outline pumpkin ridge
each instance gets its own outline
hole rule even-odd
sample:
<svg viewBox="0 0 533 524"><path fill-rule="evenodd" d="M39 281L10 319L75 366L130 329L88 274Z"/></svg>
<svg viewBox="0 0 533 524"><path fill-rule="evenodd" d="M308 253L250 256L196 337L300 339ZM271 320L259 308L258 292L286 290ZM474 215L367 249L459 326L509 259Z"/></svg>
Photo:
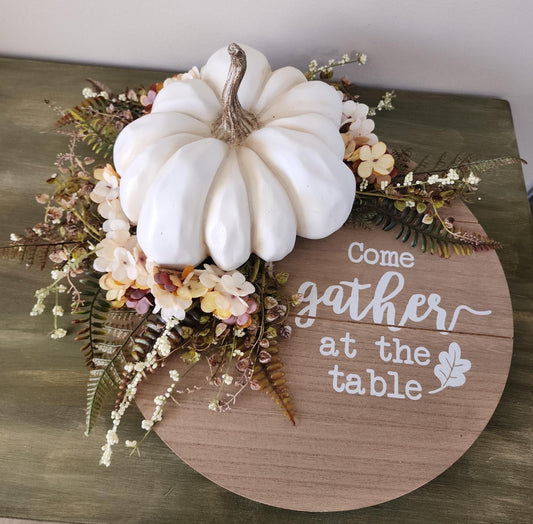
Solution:
<svg viewBox="0 0 533 524"><path fill-rule="evenodd" d="M280 117L262 126L266 128L279 128L291 130L309 134L317 138L329 149L340 158L344 158L345 146L341 136L337 129L331 120L318 113L306 113L301 115ZM315 119L315 122L309 122L310 119Z"/></svg>
<svg viewBox="0 0 533 524"><path fill-rule="evenodd" d="M277 177L255 151L249 147L243 145L239 148L237 156L242 177L246 186L251 222L250 239L253 252L265 261L276 261L282 259L293 250L296 237L296 216L291 202L285 188ZM281 190L278 195L275 195L272 202L268 202L268 192L263 191L260 185L266 186L273 193L278 191L273 185L277 183ZM272 180L264 180L265 177L257 173L258 163L270 174ZM253 164L249 159L242 159L244 155L248 156L253 155ZM255 197L259 200L258 210L254 204ZM265 205L270 211L264 212ZM255 168L252 174L251 164Z"/></svg>
<svg viewBox="0 0 533 524"><path fill-rule="evenodd" d="M251 109L257 116L272 105L277 98L297 85L308 82L304 74L296 68L291 66L286 66L272 71L265 81L264 86L258 98Z"/></svg>
<svg viewBox="0 0 533 524"><path fill-rule="evenodd" d="M220 163L211 183L204 202L202 218L202 228L207 249L217 266L225 270L233 269L245 263L249 259L251 244L251 214L248 199L248 190L245 179L242 175L238 159L237 148L228 147L226 154ZM230 193L221 197L220 193L227 191L229 185ZM244 190L245 198L240 194L238 190ZM220 238L221 233L225 233L224 237ZM227 245L231 245L231 249L227 249ZM226 209L221 213L221 207Z"/></svg>
<svg viewBox="0 0 533 524"><path fill-rule="evenodd" d="M203 236L203 221L204 205L209 191L222 162L226 157L228 149L227 144L210 137L186 145L177 151L148 191L144 199L137 229L138 241L146 255L163 267L184 267L188 265L196 265L203 261L208 255L207 245ZM205 154L206 150L213 152L207 158Z"/></svg>
<svg viewBox="0 0 533 524"><path fill-rule="evenodd" d="M191 79L180 81L172 82L161 90L157 95L153 103L152 110L152 114L163 113L179 113L187 115L199 120L208 125L216 118L220 111L220 101L209 85L200 79Z"/></svg>
<svg viewBox="0 0 533 524"><path fill-rule="evenodd" d="M157 179L159 173L178 151L187 145L206 138L192 133L174 133L174 134L164 137L152 143L138 153L131 161L127 169L121 173L120 195L121 197L121 207L131 223L136 224L138 221L143 197ZM168 155L164 150L165 147L172 147L180 137L188 141L182 144L178 147L173 147L172 151ZM159 165L153 162L149 162L150 157L160 157L164 155L167 158Z"/></svg>
<svg viewBox="0 0 533 524"><path fill-rule="evenodd" d="M333 87L322 82L312 81L308 81L304 83L297 84L281 94L276 98L266 107L255 116L264 126L274 118L267 115L273 112L273 108L277 106L275 118L280 118L311 113L318 113L330 119L337 128L340 126L342 114L342 103L336 91ZM322 105L317 105L317 100L321 101ZM323 101L327 96L327 102Z"/></svg>
<svg viewBox="0 0 533 524"><path fill-rule="evenodd" d="M186 128L192 124L196 126L195 131L201 131L206 133L199 136L211 137L209 125L198 119L182 113L152 113L133 121L121 131L115 143L113 154L115 167L118 173L121 174L126 171L134 156L138 154L133 152L139 151L162 138L182 132L191 132ZM161 128L171 127L170 131L166 130L162 133ZM146 132L146 127L149 127L149 133ZM154 128L158 129L157 133Z"/></svg>
<svg viewBox="0 0 533 524"><path fill-rule="evenodd" d="M338 229L347 219L352 207L353 199L348 203L345 195L349 193L355 196L355 178L349 168L318 138L311 134L295 130L271 127L264 127L249 137L247 145L259 156L286 190L297 217L297 234L305 238L319 239L329 235ZM319 169L303 156L305 150L325 167L327 163L323 157L328 155L330 167ZM295 162L293 166L289 164L284 168L279 165L282 157L289 162ZM321 180L322 189L318 188L311 192L310 186L315 186L317 180ZM308 173L306 179L297 173L303 169ZM286 147L281 147L279 143L274 146L273 141L286 142ZM277 160L273 159L275 151L277 155ZM298 155L294 156L294 151L298 151ZM286 152L291 154L282 155Z"/></svg>

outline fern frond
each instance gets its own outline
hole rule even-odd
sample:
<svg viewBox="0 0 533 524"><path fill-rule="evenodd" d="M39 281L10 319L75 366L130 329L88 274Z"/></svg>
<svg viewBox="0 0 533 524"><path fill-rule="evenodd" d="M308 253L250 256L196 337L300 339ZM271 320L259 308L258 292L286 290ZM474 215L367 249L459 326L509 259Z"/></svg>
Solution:
<svg viewBox="0 0 533 524"><path fill-rule="evenodd" d="M294 426L295 424L294 409L292 404L292 400L286 387L285 375L282 369L283 365L279 353L277 345L271 345L268 350L271 356L270 362L264 364L257 360L253 369L253 380L259 385L260 389L266 392L283 411L285 415Z"/></svg>
<svg viewBox="0 0 533 524"><path fill-rule="evenodd" d="M81 341L87 341L81 349L85 359L86 365L91 371L96 368L94 360L100 352L97 346L105 344L107 323L108 314L111 308L110 304L105 298L104 292L100 286L96 275L89 275L88 277L80 281L80 292L82 304L78 310L72 313L80 316L72 322L78 324L84 324L84 327L77 333L76 340Z"/></svg>
<svg viewBox="0 0 533 524"><path fill-rule="evenodd" d="M71 247L80 243L73 241L65 241L58 235L52 232L48 232L46 237L40 236L31 229L26 229L23 235L20 236L20 240L13 242L6 246L0 246L0 258L9 260L13 260L25 264L28 269L37 262L42 271L50 261L48 256L58 248Z"/></svg>
<svg viewBox="0 0 533 524"><path fill-rule="evenodd" d="M394 200L382 198L369 198L357 201L352 212L354 216L364 216L369 221L380 227L385 231L391 231L397 228L396 239L400 240L405 243L409 242L412 247L419 246L422 252L429 252L448 259L451 248L459 255L469 255L474 252L502 247L499 243L487 237L473 233L448 230L439 220L435 219L429 225L423 222L423 214L417 212L416 208L407 208L401 211L395 208Z"/></svg>
<svg viewBox="0 0 533 524"><path fill-rule="evenodd" d="M525 163L525 161L517 157L500 157L498 158L469 162L463 164L459 164L459 167L463 167L473 172L477 176L482 174L488 171L493 170L505 166L518 164Z"/></svg>
<svg viewBox="0 0 533 524"><path fill-rule="evenodd" d="M427 158L418 164L414 172L415 175L420 174L427 174L442 173L447 171L453 169L467 173L471 171L474 175L478 176L488 171L496 169L500 167L517 164L526 162L518 157L501 157L484 160L472 160L472 154L462 153L457 155L451 160L448 159L449 155L447 153L443 153L432 167L428 169L427 165L429 162Z"/></svg>
<svg viewBox="0 0 533 524"><path fill-rule="evenodd" d="M135 336L145 323L150 315L151 311L142 316L132 312L125 321L124 316L120 314L116 316L111 311L104 326L104 341L92 347L92 369L90 369L87 390L86 426L86 434L89 434L93 427L101 410L104 401L108 394L119 388L122 381L124 367L135 352L134 343Z"/></svg>
<svg viewBox="0 0 533 524"><path fill-rule="evenodd" d="M77 106L66 111L56 124L58 128L70 125L74 125L80 138L90 146L93 151L107 159L111 158L114 144L119 133L125 125L142 115L144 109L141 103L128 98L121 101L113 98L111 90L99 82L89 79L88 81L99 91L105 91L113 100L112 104L108 97L100 96L90 97Z"/></svg>
<svg viewBox="0 0 533 524"><path fill-rule="evenodd" d="M162 332L165 326L163 322L159 322L158 317L154 320L148 318L142 327L142 332L134 337L132 346L130 350L133 360L137 360L139 358L139 354L145 354L152 350L155 342ZM126 388L128 381L127 375L123 375L120 382L115 403L115 408L118 409L123 399L126 392Z"/></svg>

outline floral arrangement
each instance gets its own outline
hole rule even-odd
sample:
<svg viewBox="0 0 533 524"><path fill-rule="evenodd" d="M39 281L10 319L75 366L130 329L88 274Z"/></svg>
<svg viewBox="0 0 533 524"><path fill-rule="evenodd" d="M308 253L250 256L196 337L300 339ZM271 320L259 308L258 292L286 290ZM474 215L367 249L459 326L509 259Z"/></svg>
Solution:
<svg viewBox="0 0 533 524"><path fill-rule="evenodd" d="M276 270L274 263L252 252L237 268L219 267L212 256L202 256L202 263L181 264L179 268L159 263L142 248L138 235L139 225L126 214L123 201L125 180L112 159L120 133L152 112L155 104L164 104L166 89L184 89L208 74L195 68L148 87L116 92L96 81L83 90L84 101L74 108L61 112L57 130L69 136L68 151L57 156L56 173L48 179L52 191L35 197L45 208L43 221L19 234L12 234L9 245L0 248L1 256L44 268L52 262L51 285L37 291L31 315L41 315L52 300L53 329L49 335L55 339L65 336L68 330L60 324L64 312L59 295L67 292L72 300L71 310L89 373L87 396L87 434L92 430L107 395L117 394L116 406L111 415L112 425L102 450L101 464L109 467L113 446L119 442L118 429L122 416L134 400L139 384L157 368L168 365L168 388L155 398L153 415L141 423L147 435L161 419L166 404L187 392L179 389L181 376L203 359L209 367L208 383L215 389L208 408L218 412L230 411L240 393L248 388L267 392L294 425L295 415L283 372L280 348L292 333L288 318L291 307L297 306L302 298L283 291L289 275ZM343 109L335 132L342 138L344 152L340 161L358 190L343 221L356 226L380 226L387 231L397 231L397 239L447 258L451 248L460 255L498 247L497 241L456 229L452 218L440 213L455 198L465 198L476 190L481 172L518 160L505 158L474 162L465 157L455 159L451 165L428 169L412 161L404 151L392 151L376 136L371 118L377 111L391 111L394 92L387 92L373 109L360 101L348 79L333 80L333 69L352 63L363 65L367 56L359 52L351 59L346 55L321 67L313 60L302 81L329 85ZM83 143L94 151L91 157L81 154ZM126 446L136 451L141 443L125 440ZM175 355L179 355L185 370L177 369Z"/></svg>

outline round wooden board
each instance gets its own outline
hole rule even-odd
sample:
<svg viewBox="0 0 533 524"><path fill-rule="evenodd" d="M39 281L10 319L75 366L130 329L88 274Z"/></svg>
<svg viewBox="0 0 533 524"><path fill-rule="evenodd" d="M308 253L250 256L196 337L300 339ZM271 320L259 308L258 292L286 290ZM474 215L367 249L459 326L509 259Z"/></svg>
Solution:
<svg viewBox="0 0 533 524"><path fill-rule="evenodd" d="M196 470L218 484L245 497L282 508L309 511L332 511L354 509L389 501L427 483L453 464L473 443L490 419L504 388L512 354L513 321L508 287L496 253L490 251L463 258L454 254L448 260L422 253L396 240L394 233L345 227L327 239L316 241L299 239L294 252L276 267L290 273L289 291L303 291L306 300L292 314L293 336L280 347L286 376L296 413L296 426L292 426L266 394L245 390L230 413L220 415L207 409L208 403L217 393L208 385L193 394L180 396L181 407L169 406L156 431L172 450ZM168 387L169 376L164 368L145 381L136 401L147 419L154 409L153 398ZM467 231L483 232L478 223L463 204L449 211ZM183 384L201 383L207 371L198 365Z"/></svg>

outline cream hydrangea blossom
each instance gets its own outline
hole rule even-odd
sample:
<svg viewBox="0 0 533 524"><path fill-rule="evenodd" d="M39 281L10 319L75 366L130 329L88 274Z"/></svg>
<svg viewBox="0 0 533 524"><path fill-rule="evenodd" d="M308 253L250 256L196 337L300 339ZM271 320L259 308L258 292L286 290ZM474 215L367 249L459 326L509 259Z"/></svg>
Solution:
<svg viewBox="0 0 533 524"><path fill-rule="evenodd" d="M130 226L129 221L123 211L119 199L108 201L106 200L98 205L98 211L101 216L107 219L103 224L102 228L106 232L110 232L122 230L129 230Z"/></svg>
<svg viewBox="0 0 533 524"><path fill-rule="evenodd" d="M106 237L97 245L95 249L97 256L93 264L94 269L100 272L106 272L111 271L115 256L114 255L116 249L125 247L127 244L130 238L129 232L124 232L128 234L119 235L112 237Z"/></svg>
<svg viewBox="0 0 533 524"><path fill-rule="evenodd" d="M221 278L219 283L217 284L216 289L229 295L240 297L246 296L254 292L255 288L253 284L249 282L247 282L244 275L238 271L234 271L230 274L224 274Z"/></svg>
<svg viewBox="0 0 533 524"><path fill-rule="evenodd" d="M163 320L168 321L174 318L180 320L184 320L186 311L192 304L192 299L184 299L172 293L169 293L159 287L156 284L151 290L155 300L155 306L154 313L160 313Z"/></svg>
<svg viewBox="0 0 533 524"><path fill-rule="evenodd" d="M208 264L204 264L204 270L196 270L199 277L200 282L205 285L208 289L212 289L219 283L221 278L225 273L223 270L214 265Z"/></svg>
<svg viewBox="0 0 533 524"><path fill-rule="evenodd" d="M105 201L110 201L119 198L119 177L110 165L108 163L104 169L95 170L95 177L100 180L98 181L90 195L91 200L99 204Z"/></svg>
<svg viewBox="0 0 533 524"><path fill-rule="evenodd" d="M343 101L343 113L341 123L341 128L347 124L349 124L348 130L342 134L346 147L345 154L345 158L349 157L358 147L365 145L372 146L378 142L378 138L373 132L375 125L374 121L367 118L369 110L369 107L365 104L356 102L352 100Z"/></svg>
<svg viewBox="0 0 533 524"><path fill-rule="evenodd" d="M200 270L200 281L211 290L202 298L201 307L204 312L213 313L217 318L226 319L232 316L239 317L247 312L249 305L244 299L255 291L254 285L246 280L245 276L237 270L230 273L226 273L220 270L215 266L205 265L205 270Z"/></svg>
<svg viewBox="0 0 533 524"><path fill-rule="evenodd" d="M191 69L185 73L178 74L166 79L163 83L163 87L166 87L173 82L190 80L195 79L201 78L199 68L195 66Z"/></svg>

